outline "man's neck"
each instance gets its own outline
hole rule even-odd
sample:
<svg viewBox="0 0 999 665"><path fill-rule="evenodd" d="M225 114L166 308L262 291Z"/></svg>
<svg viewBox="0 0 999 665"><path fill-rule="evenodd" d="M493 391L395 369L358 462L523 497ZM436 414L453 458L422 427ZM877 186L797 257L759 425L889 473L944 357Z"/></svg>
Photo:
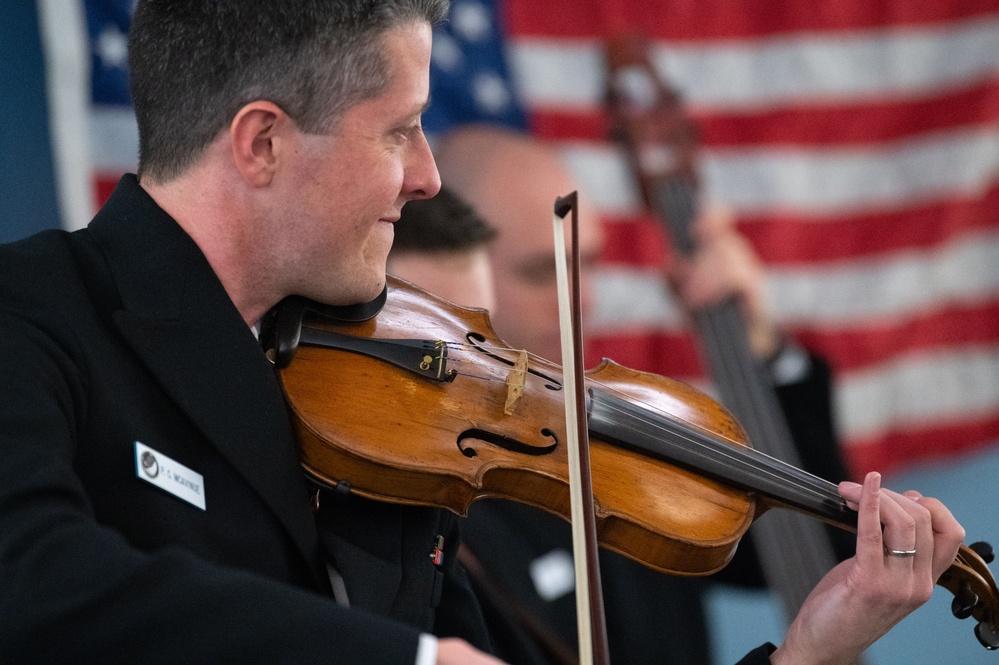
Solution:
<svg viewBox="0 0 999 665"><path fill-rule="evenodd" d="M184 174L163 183L140 178L140 184L159 206L170 215L198 245L246 323L252 327L280 299L277 295L268 298L269 288L266 278L270 271L261 265L262 246L254 234L255 226L251 206L247 205L249 193L236 191L222 179L206 168L194 167Z"/></svg>

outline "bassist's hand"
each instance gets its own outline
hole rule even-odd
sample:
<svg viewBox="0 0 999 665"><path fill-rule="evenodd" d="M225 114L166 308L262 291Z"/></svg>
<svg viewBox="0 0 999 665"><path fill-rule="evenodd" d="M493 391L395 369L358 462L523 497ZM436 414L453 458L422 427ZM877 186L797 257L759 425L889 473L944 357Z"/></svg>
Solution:
<svg viewBox="0 0 999 665"><path fill-rule="evenodd" d="M705 207L694 222L690 232L697 249L689 258L673 251L666 269L667 280L681 303L688 311L717 305L732 296L739 302L746 321L751 349L756 357L762 359L770 357L778 348L779 336L775 324L763 266L750 243L736 230L734 215L726 209Z"/></svg>

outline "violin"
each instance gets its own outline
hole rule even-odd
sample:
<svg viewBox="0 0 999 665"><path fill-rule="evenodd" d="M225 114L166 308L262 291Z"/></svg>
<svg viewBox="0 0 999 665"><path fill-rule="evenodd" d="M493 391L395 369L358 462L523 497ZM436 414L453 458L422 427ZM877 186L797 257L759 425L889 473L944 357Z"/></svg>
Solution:
<svg viewBox="0 0 999 665"><path fill-rule="evenodd" d="M391 275L380 298L361 307L331 308L299 298L287 298L271 313L262 337L280 379L306 473L320 484L376 500L444 508L464 517L472 501L493 496L524 503L570 518L562 376L560 366L511 348L493 332L486 310L457 307ZM705 575L725 567L751 522L773 507L789 508L848 530L856 529L856 513L848 508L833 484L750 448L742 427L724 407L693 387L661 376L636 371L606 360L584 374L595 525L600 544L664 573ZM954 593L954 614L977 619L976 635L986 648L999 648L999 592L984 559L991 559L991 547L980 544L963 548L939 583Z"/></svg>

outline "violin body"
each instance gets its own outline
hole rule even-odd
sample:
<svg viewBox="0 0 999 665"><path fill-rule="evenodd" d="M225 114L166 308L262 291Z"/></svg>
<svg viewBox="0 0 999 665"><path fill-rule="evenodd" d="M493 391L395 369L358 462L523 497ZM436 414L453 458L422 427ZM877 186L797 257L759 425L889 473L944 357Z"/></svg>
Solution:
<svg viewBox="0 0 999 665"><path fill-rule="evenodd" d="M511 414L505 413L510 374L519 354L494 334L485 311L454 306L390 276L387 302L378 316L359 324L307 319L302 325L365 338L447 340L462 343L449 349L447 363L456 374L451 381L436 381L378 359L353 352L302 344L280 377L300 443L303 467L316 480L372 499L442 507L464 516L471 502L483 498L502 498L530 504L569 519L568 469L560 366L541 359L532 359L522 380L522 392ZM730 487L590 435L590 456L598 539L602 545L662 571L678 574L708 574L725 566L754 517L757 503L752 493ZM586 373L586 384L598 385L728 439L735 445L747 445L741 427L721 405L692 387L664 377L638 372L606 360Z"/></svg>

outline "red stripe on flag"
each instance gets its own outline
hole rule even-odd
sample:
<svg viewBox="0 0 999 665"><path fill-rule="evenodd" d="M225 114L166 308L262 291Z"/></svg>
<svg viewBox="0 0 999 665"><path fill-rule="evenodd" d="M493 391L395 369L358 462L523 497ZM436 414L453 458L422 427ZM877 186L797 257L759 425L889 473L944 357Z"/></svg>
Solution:
<svg viewBox="0 0 999 665"><path fill-rule="evenodd" d="M900 139L934 131L965 127L992 127L999 123L999 77L940 92L936 94L913 99L892 99L833 105L794 105L788 102L761 110L741 113L702 108L690 108L690 116L699 128L703 145L708 148L724 148L766 145L787 146L863 145ZM532 131L542 139L553 141L607 141L609 136L608 119L600 107L587 111L533 107L530 118Z"/></svg>
<svg viewBox="0 0 999 665"><path fill-rule="evenodd" d="M650 216L643 215L626 219L617 218L614 222L603 224L605 242L601 257L602 263L609 265L621 265L656 268L664 265L668 249L668 242L660 224Z"/></svg>
<svg viewBox="0 0 999 665"><path fill-rule="evenodd" d="M791 332L802 344L826 357L840 373L852 370L863 370L875 364L888 362L901 356L965 345L996 345L996 332L999 319L999 299L980 303L944 306L907 318L894 317L880 321L867 320L850 322L849 328L842 325L835 330L821 329L815 326L794 327Z"/></svg>
<svg viewBox="0 0 999 665"><path fill-rule="evenodd" d="M795 266L842 261L900 251L936 248L947 242L957 240L970 233L999 227L999 179L990 190L978 197L962 197L849 216L833 216L826 219L778 214L738 218L738 230L748 239L764 262L771 265ZM655 268L664 264L668 242L655 219L641 211L632 216L604 216L606 244L601 258L608 264Z"/></svg>
<svg viewBox="0 0 999 665"><path fill-rule="evenodd" d="M103 206L110 196L117 184L123 174L119 172L96 171L93 176L98 208Z"/></svg>
<svg viewBox="0 0 999 665"><path fill-rule="evenodd" d="M621 24L643 30L651 37L676 41L756 37L764 35L809 31L834 32L887 26L916 26L993 15L996 11L995 0L936 0L932 2L905 0L874 2L867 0L841 0L823 3L805 2L774 3L770 0L726 0L722 2L706 3L701 0L673 0L666 2L614 3L614 26L609 26L607 0L525 1L507 2L505 9L505 22L509 33L521 36L557 35L562 38L598 37Z"/></svg>
<svg viewBox="0 0 999 665"><path fill-rule="evenodd" d="M645 330L615 331L600 335L591 335L586 344L586 366L592 367L603 358L608 358L621 365L670 377L698 377L706 375L700 359L697 343L693 336L688 333L675 334Z"/></svg>
<svg viewBox="0 0 999 665"><path fill-rule="evenodd" d="M990 415L976 421L964 421L915 430L893 430L875 438L860 440L852 440L843 448L844 456L855 478L861 478L867 471L874 470L885 472L911 467L914 458L925 461L944 460L961 453L980 449L985 445L999 440L999 415Z"/></svg>
<svg viewBox="0 0 999 665"><path fill-rule="evenodd" d="M788 332L803 345L829 360L839 374L855 370L864 370L876 364L885 363L902 356L970 345L995 345L996 323L999 319L999 299L976 304L943 306L905 319L865 320L832 330L809 326L789 327ZM624 321L619 329L607 329L587 341L587 359L590 366L603 357L608 357L623 365L674 377L696 377L704 375L704 368L699 359L696 341L689 332L644 328L638 331Z"/></svg>
<svg viewBox="0 0 999 665"><path fill-rule="evenodd" d="M739 230L748 238L764 261L771 264L793 265L811 262L831 262L912 249L928 249L978 230L999 227L999 180L987 192L975 198L959 197L882 211L841 217L833 217L826 221L810 218L779 216L745 218L739 219Z"/></svg>
<svg viewBox="0 0 999 665"><path fill-rule="evenodd" d="M692 109L691 114L700 128L704 145L714 148L763 144L791 146L795 145L866 144L900 139L930 132L964 126L993 127L999 119L999 78L993 78L952 90L940 91L936 94L912 99L889 99L877 102L822 106L818 105L785 106L752 113L710 114Z"/></svg>

